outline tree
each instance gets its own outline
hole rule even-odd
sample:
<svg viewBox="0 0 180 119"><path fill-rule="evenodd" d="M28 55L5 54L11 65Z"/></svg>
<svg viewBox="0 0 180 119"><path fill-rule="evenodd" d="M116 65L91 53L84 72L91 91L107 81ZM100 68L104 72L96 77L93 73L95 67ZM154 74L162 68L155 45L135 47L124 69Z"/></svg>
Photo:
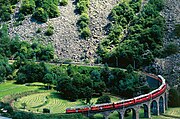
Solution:
<svg viewBox="0 0 180 119"><path fill-rule="evenodd" d="M100 80L101 76L101 75L99 71L97 70L93 70L91 73L91 79L94 81L100 81L101 79Z"/></svg>
<svg viewBox="0 0 180 119"><path fill-rule="evenodd" d="M90 27L86 27L82 29L81 32L81 37L86 39L86 38L90 37L91 33L90 29L88 28Z"/></svg>
<svg viewBox="0 0 180 119"><path fill-rule="evenodd" d="M57 83L56 90L60 92L65 98L71 100L71 101L75 101L78 97L78 91L74 85L73 85L71 80L70 77L66 76L65 77L61 77L58 81Z"/></svg>
<svg viewBox="0 0 180 119"><path fill-rule="evenodd" d="M43 113L50 113L50 109L44 108L43 109Z"/></svg>
<svg viewBox="0 0 180 119"><path fill-rule="evenodd" d="M54 79L54 75L52 73L48 73L44 75L46 76L43 77L43 82L48 85L48 91L49 89L50 83L51 85Z"/></svg>
<svg viewBox="0 0 180 119"><path fill-rule="evenodd" d="M132 73L134 70L131 64L129 64L126 69L127 69L128 74L129 73Z"/></svg>
<svg viewBox="0 0 180 119"><path fill-rule="evenodd" d="M42 8L37 8L32 16L32 17L41 22L47 22L48 16L47 12Z"/></svg>
<svg viewBox="0 0 180 119"><path fill-rule="evenodd" d="M65 6L68 4L68 0L61 0L60 5Z"/></svg>
<svg viewBox="0 0 180 119"><path fill-rule="evenodd" d="M35 4L34 0L24 0L21 6L20 11L22 13L25 15L32 14L35 10Z"/></svg>
<svg viewBox="0 0 180 119"><path fill-rule="evenodd" d="M26 112L22 111L23 112L18 111L20 112L15 112L14 116L13 114L13 119L36 119L33 113Z"/></svg>
<svg viewBox="0 0 180 119"><path fill-rule="evenodd" d="M168 98L169 103L168 101L169 106L173 107L177 107L180 106L180 100L179 102L180 96L177 91L177 90L173 88L169 90L169 100Z"/></svg>
<svg viewBox="0 0 180 119"><path fill-rule="evenodd" d="M105 82L103 81L99 81L101 82L94 82L93 84L93 88L95 92L96 93L100 93L98 94L102 95L102 92L105 90L106 86Z"/></svg>
<svg viewBox="0 0 180 119"><path fill-rule="evenodd" d="M26 109L27 104L25 103L21 103L21 106L24 108L22 109Z"/></svg>
<svg viewBox="0 0 180 119"><path fill-rule="evenodd" d="M81 89L81 93L83 98L86 98L86 104L90 103L91 97L92 99L92 95L94 92L94 90L88 86L86 87Z"/></svg>
<svg viewBox="0 0 180 119"><path fill-rule="evenodd" d="M109 96L105 95L100 97L99 97L96 103L96 104L109 103L111 102L111 100Z"/></svg>

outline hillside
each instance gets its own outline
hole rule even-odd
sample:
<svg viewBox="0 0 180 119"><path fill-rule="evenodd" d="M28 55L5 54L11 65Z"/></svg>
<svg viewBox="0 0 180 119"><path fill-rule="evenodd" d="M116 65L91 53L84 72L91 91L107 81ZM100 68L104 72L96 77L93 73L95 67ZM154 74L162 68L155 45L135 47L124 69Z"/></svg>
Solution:
<svg viewBox="0 0 180 119"><path fill-rule="evenodd" d="M51 19L46 23L38 23L32 20L30 16L26 16L26 19L22 21L22 25L15 25L15 20L13 19L8 22L9 26L9 35L12 37L18 34L21 38L26 40L31 41L35 39L40 41L45 44L52 43L55 48L57 57L64 60L70 59L77 62L82 61L93 62L94 57L97 57L96 49L102 38L105 38L106 34L105 27L109 23L108 19L108 15L110 14L112 8L117 4L119 0L91 0L90 3L89 10L90 24L89 26L92 34L91 37L86 40L79 38L79 34L77 26L77 21L80 15L76 13L76 2L73 0L69 0L68 6L59 6L60 16L56 18ZM165 18L166 22L166 27L167 27L163 43L164 47L165 46L173 42L179 46L180 42L179 37L175 36L174 32L175 24L180 24L180 9L179 7L180 1L174 0L165 0L165 6L161 14ZM177 79L179 79L179 71L180 73L179 62L180 55L179 53L171 55L163 59L157 59L157 63L161 66L167 79L174 79L169 81L170 85L177 85L179 84ZM54 34L51 36L45 36L44 34L49 24L54 27ZM21 2L19 2L16 7L15 12L13 16L11 16L15 18L20 6L21 6ZM36 31L41 27L42 32L37 34Z"/></svg>
<svg viewBox="0 0 180 119"><path fill-rule="evenodd" d="M104 37L105 32L102 28L108 23L107 18L112 8L116 5L118 0L108 0L110 1L104 0L94 0L90 1L89 16L90 14L90 28L92 32L92 37L91 37L87 40L80 39L78 35L77 26L76 24L79 17L79 15L74 12L76 8L75 7L75 1L73 0L69 0L69 3L65 6L59 6L60 12L60 16L56 18L51 19L46 23L37 23L33 21L32 22L31 16L27 16L25 20L22 23L22 25L16 26L12 25L14 24L14 20L9 21L10 28L9 29L9 33L11 37L15 36L17 34L22 38L31 42L32 38L38 39L42 39L40 41L44 42L45 44L51 42L54 46L55 47L57 56L61 59L71 59L74 61L82 61L87 58L90 60L95 56L95 53L97 45L102 37ZM54 28L55 33L51 36L44 36L44 33L47 28L48 24L51 24ZM42 32L38 34L36 34L36 32L38 28L42 28ZM18 9L16 9L16 12L18 12Z"/></svg>
<svg viewBox="0 0 180 119"><path fill-rule="evenodd" d="M162 12L162 17L163 15L166 21L166 26L167 28L164 39L164 46L172 42L174 42L176 44L180 47L180 37L178 37L176 36L174 31L175 27L176 24L180 24L180 1L178 0L165 0L165 7L163 11ZM166 79L168 79L168 83L171 85L176 85L176 88L180 83L180 65L179 60L180 62L180 51L179 53L172 55L169 56L163 59L161 59L160 58L159 63L163 69L165 74Z"/></svg>

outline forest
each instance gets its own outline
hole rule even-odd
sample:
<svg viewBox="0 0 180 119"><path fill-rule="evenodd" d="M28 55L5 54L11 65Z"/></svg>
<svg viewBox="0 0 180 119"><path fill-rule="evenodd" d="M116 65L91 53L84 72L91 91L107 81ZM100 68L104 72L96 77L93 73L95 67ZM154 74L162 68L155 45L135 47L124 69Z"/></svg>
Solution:
<svg viewBox="0 0 180 119"><path fill-rule="evenodd" d="M107 38L103 39L97 51L101 58L100 60L104 63L108 63L109 66L114 66L124 68L130 64L136 69L140 69L144 66L148 66L149 64L153 63L155 58L157 57L161 58L178 52L178 48L175 44L171 44L163 48L163 40L165 29L165 22L164 18L160 15L160 11L162 10L164 5L163 0L151 0L147 3L141 11L141 0L136 1L132 1L128 3L126 2L121 3L112 9L111 13L109 17L111 22L109 25L109 30ZM173 48L175 50L169 50Z"/></svg>

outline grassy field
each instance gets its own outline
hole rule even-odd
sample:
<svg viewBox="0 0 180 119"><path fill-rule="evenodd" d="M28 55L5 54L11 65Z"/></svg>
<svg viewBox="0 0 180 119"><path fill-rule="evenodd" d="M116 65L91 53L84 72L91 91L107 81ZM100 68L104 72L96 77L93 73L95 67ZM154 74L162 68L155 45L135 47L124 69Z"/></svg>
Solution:
<svg viewBox="0 0 180 119"><path fill-rule="evenodd" d="M40 87L38 86L28 86L15 84L14 85L14 81L7 81L7 82L0 84L0 101L4 96L18 93L20 93L34 90L39 90Z"/></svg>
<svg viewBox="0 0 180 119"><path fill-rule="evenodd" d="M25 109L22 109L22 105L20 104L25 103L27 104L26 110L29 110L35 112L42 112L43 108L47 108L51 110L51 113L64 113L67 107L69 107L78 106L83 104L82 101L78 100L74 102L71 102L67 100L65 100L59 97L59 94L53 91L48 92L39 94L34 94L23 97L17 100L14 104L16 108L23 110ZM111 100L113 101L117 101L119 99L113 96L111 96ZM92 98L91 102L94 103L96 102L98 98Z"/></svg>

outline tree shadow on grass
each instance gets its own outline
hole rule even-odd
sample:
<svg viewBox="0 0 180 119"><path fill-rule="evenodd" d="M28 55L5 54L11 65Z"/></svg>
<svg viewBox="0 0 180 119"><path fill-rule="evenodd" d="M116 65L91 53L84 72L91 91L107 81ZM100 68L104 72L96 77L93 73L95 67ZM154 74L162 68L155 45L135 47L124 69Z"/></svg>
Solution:
<svg viewBox="0 0 180 119"><path fill-rule="evenodd" d="M72 102L75 102L77 100L69 100L63 96L58 92L51 92L50 96L48 97L52 98L64 100Z"/></svg>

